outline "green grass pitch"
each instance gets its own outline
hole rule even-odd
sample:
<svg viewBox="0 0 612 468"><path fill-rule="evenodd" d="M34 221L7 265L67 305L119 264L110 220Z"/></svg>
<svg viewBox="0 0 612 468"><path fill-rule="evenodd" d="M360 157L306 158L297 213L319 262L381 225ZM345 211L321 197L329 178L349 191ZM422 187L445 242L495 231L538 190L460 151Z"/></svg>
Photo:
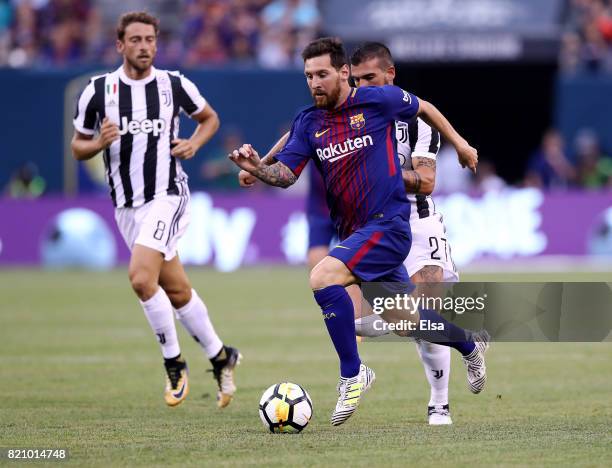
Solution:
<svg viewBox="0 0 612 468"><path fill-rule="evenodd" d="M224 274L202 269L189 270L192 282L206 302L221 338L240 349L245 358L237 373L238 394L227 410L216 409L214 381L206 370L209 364L195 343L178 327L183 351L191 369L191 394L178 408L166 408L162 399L163 373L159 351L123 270L103 273L0 270L1 403L0 408L0 447L69 448L71 466L143 465L218 466L254 465L301 466L329 465L364 466L573 465L610 466L612 459L612 343L546 344L494 343L487 357L489 380L484 393L475 397L466 388L464 367L454 352L450 391L453 427L430 427L426 424L427 384L413 343L361 343L362 358L377 371L377 382L349 423L336 429L328 421L336 396L337 362L318 310L307 287L307 276L304 269L262 268ZM294 381L307 388L314 402L314 417L307 429L300 435L269 435L259 420L257 406L260 395L270 384L284 380ZM609 280L608 276L554 275L555 280ZM504 275L503 280L542 281L542 275Z"/></svg>

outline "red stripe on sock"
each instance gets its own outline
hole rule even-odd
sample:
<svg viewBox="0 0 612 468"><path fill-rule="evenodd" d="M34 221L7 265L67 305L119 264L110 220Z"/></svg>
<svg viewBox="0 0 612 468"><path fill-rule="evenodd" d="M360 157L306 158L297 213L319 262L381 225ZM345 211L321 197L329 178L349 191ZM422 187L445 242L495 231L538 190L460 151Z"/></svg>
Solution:
<svg viewBox="0 0 612 468"><path fill-rule="evenodd" d="M347 264L347 267L352 270L359 261L375 246L376 246L382 237L383 233L379 231L375 231L372 235L366 242L357 252L351 259Z"/></svg>

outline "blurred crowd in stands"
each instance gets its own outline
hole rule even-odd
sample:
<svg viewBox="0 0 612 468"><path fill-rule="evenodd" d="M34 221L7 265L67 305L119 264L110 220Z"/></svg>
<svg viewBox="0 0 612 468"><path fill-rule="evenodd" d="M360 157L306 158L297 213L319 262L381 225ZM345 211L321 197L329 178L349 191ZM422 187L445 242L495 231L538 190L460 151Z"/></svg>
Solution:
<svg viewBox="0 0 612 468"><path fill-rule="evenodd" d="M524 178L514 185L521 187L531 187L549 191L578 189L595 190L612 190L612 157L601 148L598 136L591 130L586 128L579 131L572 142L566 142L559 131L553 128L544 133L540 146L529 156ZM493 161L480 160L477 174L473 177L469 172L459 168L454 150L448 146L443 146L438 156L437 166L436 189L446 193L471 191L475 188L481 192L501 190L507 187L506 182L497 175Z"/></svg>
<svg viewBox="0 0 612 468"><path fill-rule="evenodd" d="M320 18L316 0L158 0L124 0L120 2L112 0L0 0L0 66L22 67L27 66L67 66L86 62L109 64L117 63L114 41L116 18L125 11L144 9L162 18L157 63L161 66L181 65L185 66L241 64L256 64L269 68L289 67L298 62L301 49L317 34Z"/></svg>
<svg viewBox="0 0 612 468"><path fill-rule="evenodd" d="M114 0L0 0L0 66L58 66L89 62L113 64L117 61L114 45L114 27L117 18L123 11L145 9L162 18L162 28L158 61L160 65L196 65L256 64L271 68L287 67L299 62L299 53L302 47L317 34L321 22L316 0L123 0L119 2ZM560 57L561 68L566 72L587 71L606 71L612 73L612 0L567 0Z"/></svg>
<svg viewBox="0 0 612 468"><path fill-rule="evenodd" d="M569 7L562 39L560 63L562 70L567 73L584 72L601 72L612 73L612 0L569 0Z"/></svg>
<svg viewBox="0 0 612 468"><path fill-rule="evenodd" d="M145 8L162 19L157 62L160 67L255 65L271 69L301 66L300 50L320 31L321 19L317 0L121 0L0 0L0 67L59 67L85 63L113 65L119 63L115 48L115 23L122 12ZM547 189L585 188L589 189L612 188L612 157L600 146L598 135L587 129L580 131L573 141L566 141L558 131L551 129L543 137L540 148L533 153L528 162L524 179L514 185ZM612 0L568 0L562 38L560 64L563 72L612 72ZM475 188L485 191L503 189L507 183L497 175L493 162L482 160L477 175L473 176L458 167L453 149L447 146L442 148L438 160L437 190L442 192L469 191ZM217 189L236 189L235 166L225 158L229 148L236 147L242 136L237 129L225 128L222 134L219 147L210 151L198 169L194 182L202 188ZM4 191L13 196L39 196L44 190L44 183L35 165L28 163L16 169Z"/></svg>
<svg viewBox="0 0 612 468"><path fill-rule="evenodd" d="M556 189L579 188L594 190L607 188L612 190L612 157L601 148L597 135L591 129L584 129L578 132L574 139L573 144L568 144L557 130L551 128L544 135L539 149L533 153L529 161L525 178L524 185L537 187L545 189Z"/></svg>

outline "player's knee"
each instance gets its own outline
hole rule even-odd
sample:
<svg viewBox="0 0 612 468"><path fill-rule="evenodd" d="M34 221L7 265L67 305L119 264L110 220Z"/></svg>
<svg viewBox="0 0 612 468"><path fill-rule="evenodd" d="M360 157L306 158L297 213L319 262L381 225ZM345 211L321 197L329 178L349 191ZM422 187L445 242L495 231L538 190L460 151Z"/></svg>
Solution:
<svg viewBox="0 0 612 468"><path fill-rule="evenodd" d="M129 277L132 288L138 297L143 301L150 299L156 292L158 287L157 282L153 276L147 270L134 270L129 272Z"/></svg>
<svg viewBox="0 0 612 468"><path fill-rule="evenodd" d="M411 279L414 283L426 283L430 284L441 283L443 280L443 270L441 267L434 265L426 265L412 276Z"/></svg>
<svg viewBox="0 0 612 468"><path fill-rule="evenodd" d="M173 307L176 309L180 308L188 304L191 299L192 295L191 287L188 284L183 287L173 288L165 291Z"/></svg>
<svg viewBox="0 0 612 468"><path fill-rule="evenodd" d="M310 277L310 285L311 289L316 290L322 289L326 287L338 284L342 284L341 278L339 276L336 271L323 263L319 263L311 272Z"/></svg>

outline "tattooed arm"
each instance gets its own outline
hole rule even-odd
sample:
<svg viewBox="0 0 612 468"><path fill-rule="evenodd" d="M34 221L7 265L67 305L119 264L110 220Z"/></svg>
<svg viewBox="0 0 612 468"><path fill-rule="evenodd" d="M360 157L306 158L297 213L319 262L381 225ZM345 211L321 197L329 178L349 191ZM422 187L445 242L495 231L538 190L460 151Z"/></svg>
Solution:
<svg viewBox="0 0 612 468"><path fill-rule="evenodd" d="M262 162L255 171L251 172L251 174L269 185L285 188L291 186L296 182L297 178L295 175L286 165L279 161L271 165L267 165L262 159Z"/></svg>
<svg viewBox="0 0 612 468"><path fill-rule="evenodd" d="M289 138L289 132L287 132L277 141L262 160L263 164L270 165L274 164L275 160L275 155L283 149Z"/></svg>
<svg viewBox="0 0 612 468"><path fill-rule="evenodd" d="M405 187L407 192L416 194L429 195L433 192L435 185L435 180L436 160L431 158L423 157L412 157L412 164L415 170L403 170L402 175Z"/></svg>
<svg viewBox="0 0 612 468"><path fill-rule="evenodd" d="M271 165L276 162L275 155L283 148L287 141L289 137L289 131L276 142L266 155L261 160L262 163L266 165ZM255 185L257 178L253 175L243 169L238 174L239 185L242 187L251 187Z"/></svg>
<svg viewBox="0 0 612 468"><path fill-rule="evenodd" d="M267 184L284 188L288 187L296 182L297 176L286 165L279 161L269 165L264 161L260 159L258 153L253 149L251 145L245 144L238 150L233 151L228 157L243 170L263 181Z"/></svg>

